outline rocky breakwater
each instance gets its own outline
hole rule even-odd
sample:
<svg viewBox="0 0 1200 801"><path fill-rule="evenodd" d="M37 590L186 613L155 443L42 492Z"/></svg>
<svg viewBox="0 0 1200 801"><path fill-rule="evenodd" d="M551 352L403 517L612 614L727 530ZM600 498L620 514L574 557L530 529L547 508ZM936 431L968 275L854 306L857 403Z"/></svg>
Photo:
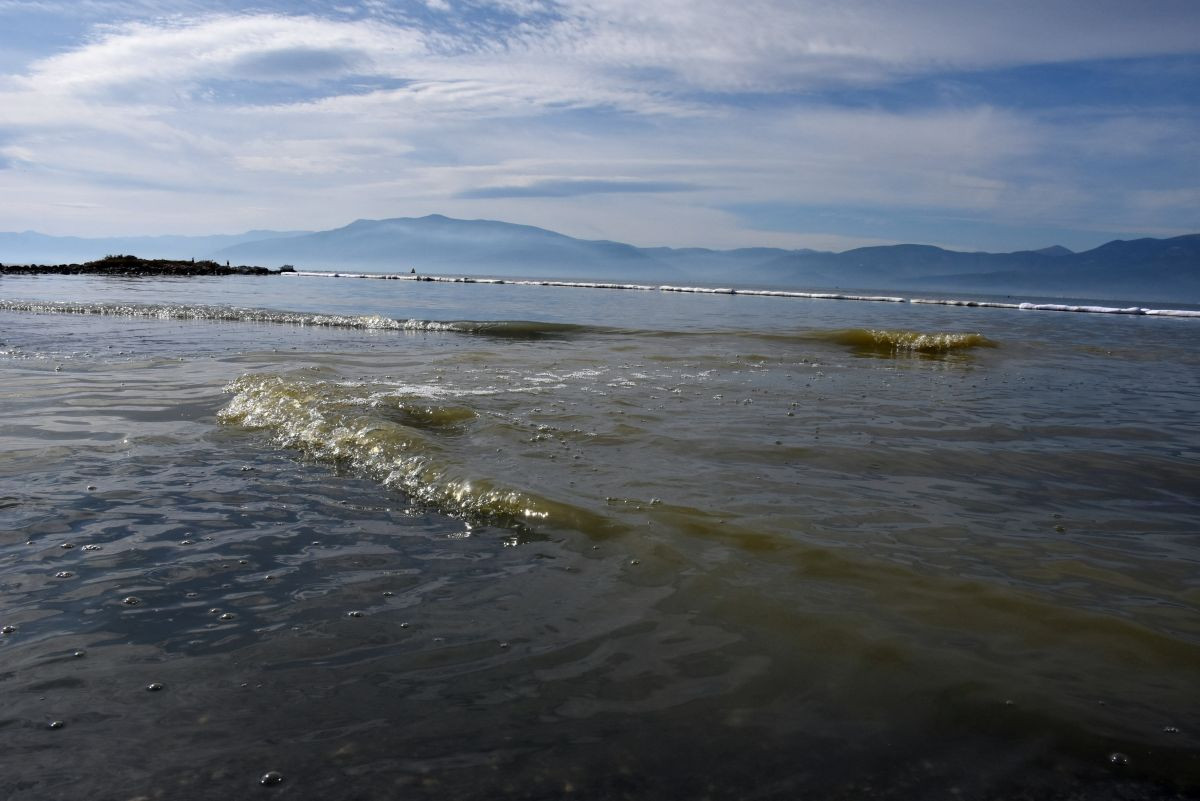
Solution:
<svg viewBox="0 0 1200 801"><path fill-rule="evenodd" d="M210 260L195 261L191 260L144 259L129 255L113 255L92 262L51 265L18 265L0 264L0 274L18 274L31 275L48 274L67 275L78 274L138 277L143 276L214 276L237 275L275 275L280 272L257 266L237 266L223 265Z"/></svg>

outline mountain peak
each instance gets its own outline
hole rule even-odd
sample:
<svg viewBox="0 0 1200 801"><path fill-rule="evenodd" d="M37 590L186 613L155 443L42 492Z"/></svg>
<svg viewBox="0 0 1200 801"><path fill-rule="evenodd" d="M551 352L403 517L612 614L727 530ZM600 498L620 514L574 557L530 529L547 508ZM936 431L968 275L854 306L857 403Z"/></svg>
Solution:
<svg viewBox="0 0 1200 801"><path fill-rule="evenodd" d="M1032 251L1032 252L1051 256L1061 256L1073 254L1073 251L1063 246L1057 244L1050 246Z"/></svg>

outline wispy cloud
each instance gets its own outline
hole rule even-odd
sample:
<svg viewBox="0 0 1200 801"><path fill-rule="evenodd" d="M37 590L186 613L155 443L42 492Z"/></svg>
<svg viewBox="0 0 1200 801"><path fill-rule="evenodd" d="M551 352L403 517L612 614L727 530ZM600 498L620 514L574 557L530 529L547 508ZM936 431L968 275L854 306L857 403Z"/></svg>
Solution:
<svg viewBox="0 0 1200 801"><path fill-rule="evenodd" d="M550 197L563 198L602 194L665 193L695 191L702 188L694 184L675 181L612 180L579 178L560 180L542 180L523 185L513 185L484 187L458 192L456 198L464 199Z"/></svg>
<svg viewBox="0 0 1200 801"><path fill-rule="evenodd" d="M0 201L0 215L18 225L96 230L135 218L149 230L210 232L235 226L320 227L355 218L439 212L557 225L567 232L650 243L753 244L761 232L737 209L855 207L947 220L960 213L1011 225L1189 228L1197 223L1187 204L1200 184L1200 110L1195 102L1139 104L1129 86L1197 81L1199 8L1191 1L1161 0L1129 14L1127 3L1012 0L1006 3L749 0L734 4L712 0L363 0L339 5L261 0L251 10L236 0L0 2L0 20L73 13L79 31L65 38L0 78L0 100L7 137L0 161L11 189ZM1021 104L1021 84L972 82L973 70L1019 82L1011 67L1076 62L1125 87L1118 104L1094 94L1078 107L1064 91L1053 103ZM847 233L818 230L820 215L793 215L790 245ZM893 103L874 102L879 92L902 86Z"/></svg>
<svg viewBox="0 0 1200 801"><path fill-rule="evenodd" d="M288 17L276 15L248 16L228 16L164 23L132 23L104 33L99 39L77 49L39 61L21 81L29 88L41 92L89 96L129 97L146 92L173 100L185 97L209 79L231 79L302 82L361 71L372 72L371 61L379 54L411 56L423 53L417 34L364 22L334 22L311 17Z"/></svg>

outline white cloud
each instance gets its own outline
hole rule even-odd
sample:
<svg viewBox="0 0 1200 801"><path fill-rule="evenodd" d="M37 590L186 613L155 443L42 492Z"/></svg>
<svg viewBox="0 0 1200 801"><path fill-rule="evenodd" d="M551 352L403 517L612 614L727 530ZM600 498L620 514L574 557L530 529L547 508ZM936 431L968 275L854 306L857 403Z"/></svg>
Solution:
<svg viewBox="0 0 1200 801"><path fill-rule="evenodd" d="M0 204L5 220L33 220L68 200L79 207L64 222L142 219L149 230L208 231L255 227L328 227L353 218L440 212L561 226L565 232L646 243L751 244L769 239L723 209L743 204L860 205L883 209L951 209L1001 220L1147 219L1193 197L1185 188L1139 186L1126 177L1093 175L1099 162L1196 154L1195 121L1170 111L1096 109L1078 117L1046 116L980 102L921 108L838 107L807 93L940 72L1050 61L1196 52L1194 4L1161 0L1130 16L1113 2L1000 4L677 0L429 0L422 24L392 4L372 0L333 19L272 13L186 15L109 24L83 42L29 65L22 75L0 76L0 132L11 190ZM613 180L703 187L691 192L596 195L581 199L459 197L479 188ZM510 16L489 28L479 13L484 7ZM779 232L770 241L797 245L817 241ZM1098 209L1095 188L1118 190Z"/></svg>
<svg viewBox="0 0 1200 801"><path fill-rule="evenodd" d="M904 3L773 0L657 0L561 0L550 4L525 0L493 0L489 5L537 19L483 30L472 24L470 5L455 10L443 28L418 27L416 22L351 21L278 14L187 16L168 22L133 22L114 26L86 45L35 64L30 77L40 92L60 88L88 93L114 87L239 78L303 81L358 72L447 83L485 79L503 92L517 81L529 87L526 93L547 92L546 102L564 102L573 89L576 103L612 103L614 97L682 96L692 92L789 92L847 83L877 82L934 71L1199 51L1195 34L1200 15L1195 3L1161 0L1130 15L1126 5L1103 1L1088 4L1021 0L1002 4L927 2ZM377 15L395 19L396 9L388 3L375 3ZM447 0L428 0L440 13L452 10ZM630 105L644 111L644 101Z"/></svg>
<svg viewBox="0 0 1200 801"><path fill-rule="evenodd" d="M38 92L83 94L156 85L171 86L210 79L311 79L313 72L303 64L305 56L319 65L318 71L333 77L369 66L375 54L415 54L421 52L417 35L398 29L385 29L370 22L332 22L315 18L263 15L221 17L163 25L140 23L126 25L81 48L38 62L26 80Z"/></svg>
<svg viewBox="0 0 1200 801"><path fill-rule="evenodd" d="M1013 0L1004 3L844 1L746 0L736 3L716 0L563 0L554 4L562 19L501 44L509 53L518 46L526 55L578 63L609 71L642 71L641 79L668 86L727 91L787 91L847 83L875 82L922 73L1028 64L1196 52L1200 11L1192 0L1163 0L1131 10L1127 3L1109 0L1086 3L1060 0Z"/></svg>

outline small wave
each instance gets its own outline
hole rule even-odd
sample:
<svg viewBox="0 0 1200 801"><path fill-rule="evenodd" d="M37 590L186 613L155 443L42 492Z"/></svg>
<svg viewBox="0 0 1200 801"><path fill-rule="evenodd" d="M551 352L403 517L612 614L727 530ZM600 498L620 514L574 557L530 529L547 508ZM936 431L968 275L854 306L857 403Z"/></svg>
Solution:
<svg viewBox="0 0 1200 801"><path fill-rule="evenodd" d="M820 333L813 337L851 347L858 353L877 355L941 355L981 347L995 347L996 343L979 333L923 332L904 330L862 329L856 328Z"/></svg>
<svg viewBox="0 0 1200 801"><path fill-rule="evenodd" d="M573 526L581 530L604 534L614 532L613 523L584 509L513 488L480 473L484 467L470 458L472 443L458 441L478 415L466 405L379 391L375 385L305 379L275 374L250 374L241 376L225 388L233 397L217 416L222 423L268 433L276 445L297 450L312 459L346 467L408 495L414 502L467 518L526 529L549 524Z"/></svg>
<svg viewBox="0 0 1200 801"><path fill-rule="evenodd" d="M1025 302L1018 305L1019 309L1026 310L1105 314L1130 314L1139 315L1146 314L1147 310L1140 307L1111 307L1092 305L1046 304L1037 304Z"/></svg>
<svg viewBox="0 0 1200 801"><path fill-rule="evenodd" d="M123 304L0 300L0 310L39 313L84 314L169 320L260 323L380 331L419 332L450 332L511 339L558 338L590 332L597 333L609 329L575 324L532 321L442 321L411 319L394 319L376 315L343 315L204 305L140 304Z"/></svg>
<svg viewBox="0 0 1200 801"><path fill-rule="evenodd" d="M915 298L914 298L909 301L914 304L935 305L982 308L1019 309L1023 306L1019 303L962 299Z"/></svg>
<svg viewBox="0 0 1200 801"><path fill-rule="evenodd" d="M385 401L377 395L368 400L350 386L323 381L306 381L273 374L249 374L237 379L225 388L234 397L217 415L221 422L269 432L278 445L299 450L314 459L343 464L373 476L417 500L450 512L525 520L546 518L548 512L534 499L515 491L457 475L437 439L438 422L460 423L472 416L460 408L397 402L390 413L377 413Z"/></svg>
<svg viewBox="0 0 1200 801"><path fill-rule="evenodd" d="M408 427L436 431L457 431L477 416L474 410L464 406L435 404L405 401L400 401L393 404L381 405L383 416Z"/></svg>
<svg viewBox="0 0 1200 801"><path fill-rule="evenodd" d="M464 321L452 323L452 330L483 336L506 339L527 339L560 338L587 333L600 333L616 330L600 327L575 324L516 320L518 321L486 321L468 322Z"/></svg>
<svg viewBox="0 0 1200 801"><path fill-rule="evenodd" d="M371 330L424 331L461 330L458 323L417 320L397 320L376 315L341 315L202 305L148 304L119 304L74 302L20 301L0 300L0 310L40 313L81 314L172 320L184 320L289 324L294 325Z"/></svg>

